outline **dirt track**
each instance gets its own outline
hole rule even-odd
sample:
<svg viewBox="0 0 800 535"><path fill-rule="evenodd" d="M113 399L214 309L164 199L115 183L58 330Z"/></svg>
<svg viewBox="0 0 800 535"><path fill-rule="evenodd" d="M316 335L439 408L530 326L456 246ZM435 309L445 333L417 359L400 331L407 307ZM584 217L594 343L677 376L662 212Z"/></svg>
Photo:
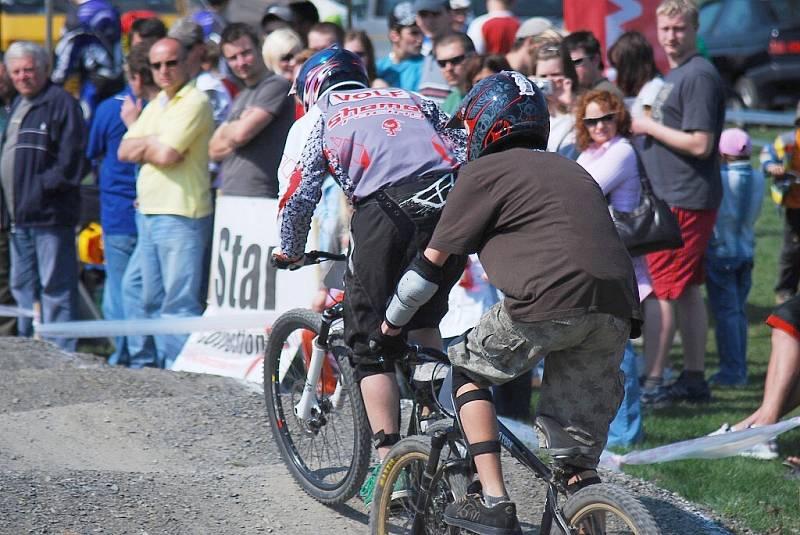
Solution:
<svg viewBox="0 0 800 535"><path fill-rule="evenodd" d="M0 497L0 534L48 533L55 534L236 534L269 533L302 534L368 533L367 516L360 502L354 501L336 511L317 504L296 487L283 466L266 424L262 397L255 389L226 378L155 370L132 370L105 366L103 360L89 355L68 355L43 342L0 337ZM620 476L612 476L638 494L657 519L664 533L727 533L720 525L694 513L699 509L651 485ZM512 494L521 506L525 532L536 532L542 490L514 466L507 467Z"/></svg>

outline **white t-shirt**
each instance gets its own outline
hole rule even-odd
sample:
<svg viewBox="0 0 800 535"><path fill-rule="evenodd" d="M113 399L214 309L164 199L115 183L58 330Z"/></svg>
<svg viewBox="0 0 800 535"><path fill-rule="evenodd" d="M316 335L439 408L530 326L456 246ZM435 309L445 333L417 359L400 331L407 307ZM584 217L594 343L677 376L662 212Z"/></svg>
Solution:
<svg viewBox="0 0 800 535"><path fill-rule="evenodd" d="M459 336L469 329L477 325L482 315L500 299L497 290L484 277L485 272L476 254L472 254L465 269L465 273L461 280L452 287L448 302L449 310L440 323L440 330L443 338L449 338Z"/></svg>

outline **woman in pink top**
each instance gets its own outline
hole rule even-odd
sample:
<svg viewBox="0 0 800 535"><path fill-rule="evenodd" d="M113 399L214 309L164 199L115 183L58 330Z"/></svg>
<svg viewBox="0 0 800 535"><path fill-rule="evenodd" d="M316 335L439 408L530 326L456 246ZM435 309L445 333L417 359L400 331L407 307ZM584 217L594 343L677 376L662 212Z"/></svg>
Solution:
<svg viewBox="0 0 800 535"><path fill-rule="evenodd" d="M605 90L592 90L583 95L576 110L576 135L578 148L582 151L576 162L584 167L600 186L610 205L619 211L628 212L639 206L640 201L641 187L635 152L629 140L631 119L620 98ZM640 301L643 301L652 291L649 274L643 257L635 257L633 263L636 272Z"/></svg>
<svg viewBox="0 0 800 535"><path fill-rule="evenodd" d="M634 149L629 140L631 121L629 114L620 98L608 91L594 90L584 94L579 101L576 111L576 137L578 147L581 153L577 160L599 184L609 203L617 210L627 212L634 210L640 203L641 188L636 156ZM642 425L636 357L632 345L628 343L621 367L625 375L625 395L618 413L610 425L608 446L627 446L642 439ZM644 300L652 291L650 278L644 257L634 257L633 262L637 279L640 300Z"/></svg>

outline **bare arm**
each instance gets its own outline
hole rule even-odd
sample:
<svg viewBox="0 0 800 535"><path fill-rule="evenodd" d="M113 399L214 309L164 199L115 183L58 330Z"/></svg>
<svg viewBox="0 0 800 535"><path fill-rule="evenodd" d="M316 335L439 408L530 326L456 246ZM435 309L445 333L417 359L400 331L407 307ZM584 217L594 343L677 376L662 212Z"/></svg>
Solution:
<svg viewBox="0 0 800 535"><path fill-rule="evenodd" d="M221 124L214 133L209 145L209 155L212 160L219 161L231 154L237 147L247 144L274 119L274 114L257 107L246 108L239 119Z"/></svg>
<svg viewBox="0 0 800 535"><path fill-rule="evenodd" d="M632 129L635 134L644 134L653 137L671 148L697 158L707 158L713 150L713 136L710 132L702 131L683 131L666 126L647 117L633 119Z"/></svg>
<svg viewBox="0 0 800 535"><path fill-rule="evenodd" d="M160 142L153 136L146 136L146 137L126 139L123 140L118 151L118 158L123 161L135 163L148 163L160 167L170 167L182 161L184 156L174 149Z"/></svg>

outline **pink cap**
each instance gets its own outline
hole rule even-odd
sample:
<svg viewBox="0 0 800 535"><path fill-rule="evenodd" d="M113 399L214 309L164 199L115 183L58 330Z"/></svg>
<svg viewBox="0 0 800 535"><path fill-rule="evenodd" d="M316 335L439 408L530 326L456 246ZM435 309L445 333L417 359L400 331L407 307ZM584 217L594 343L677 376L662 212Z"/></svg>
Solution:
<svg viewBox="0 0 800 535"><path fill-rule="evenodd" d="M751 140L748 134L740 128L729 128L722 132L719 144L719 152L724 155L732 156L736 157L741 156L749 156L751 153Z"/></svg>

